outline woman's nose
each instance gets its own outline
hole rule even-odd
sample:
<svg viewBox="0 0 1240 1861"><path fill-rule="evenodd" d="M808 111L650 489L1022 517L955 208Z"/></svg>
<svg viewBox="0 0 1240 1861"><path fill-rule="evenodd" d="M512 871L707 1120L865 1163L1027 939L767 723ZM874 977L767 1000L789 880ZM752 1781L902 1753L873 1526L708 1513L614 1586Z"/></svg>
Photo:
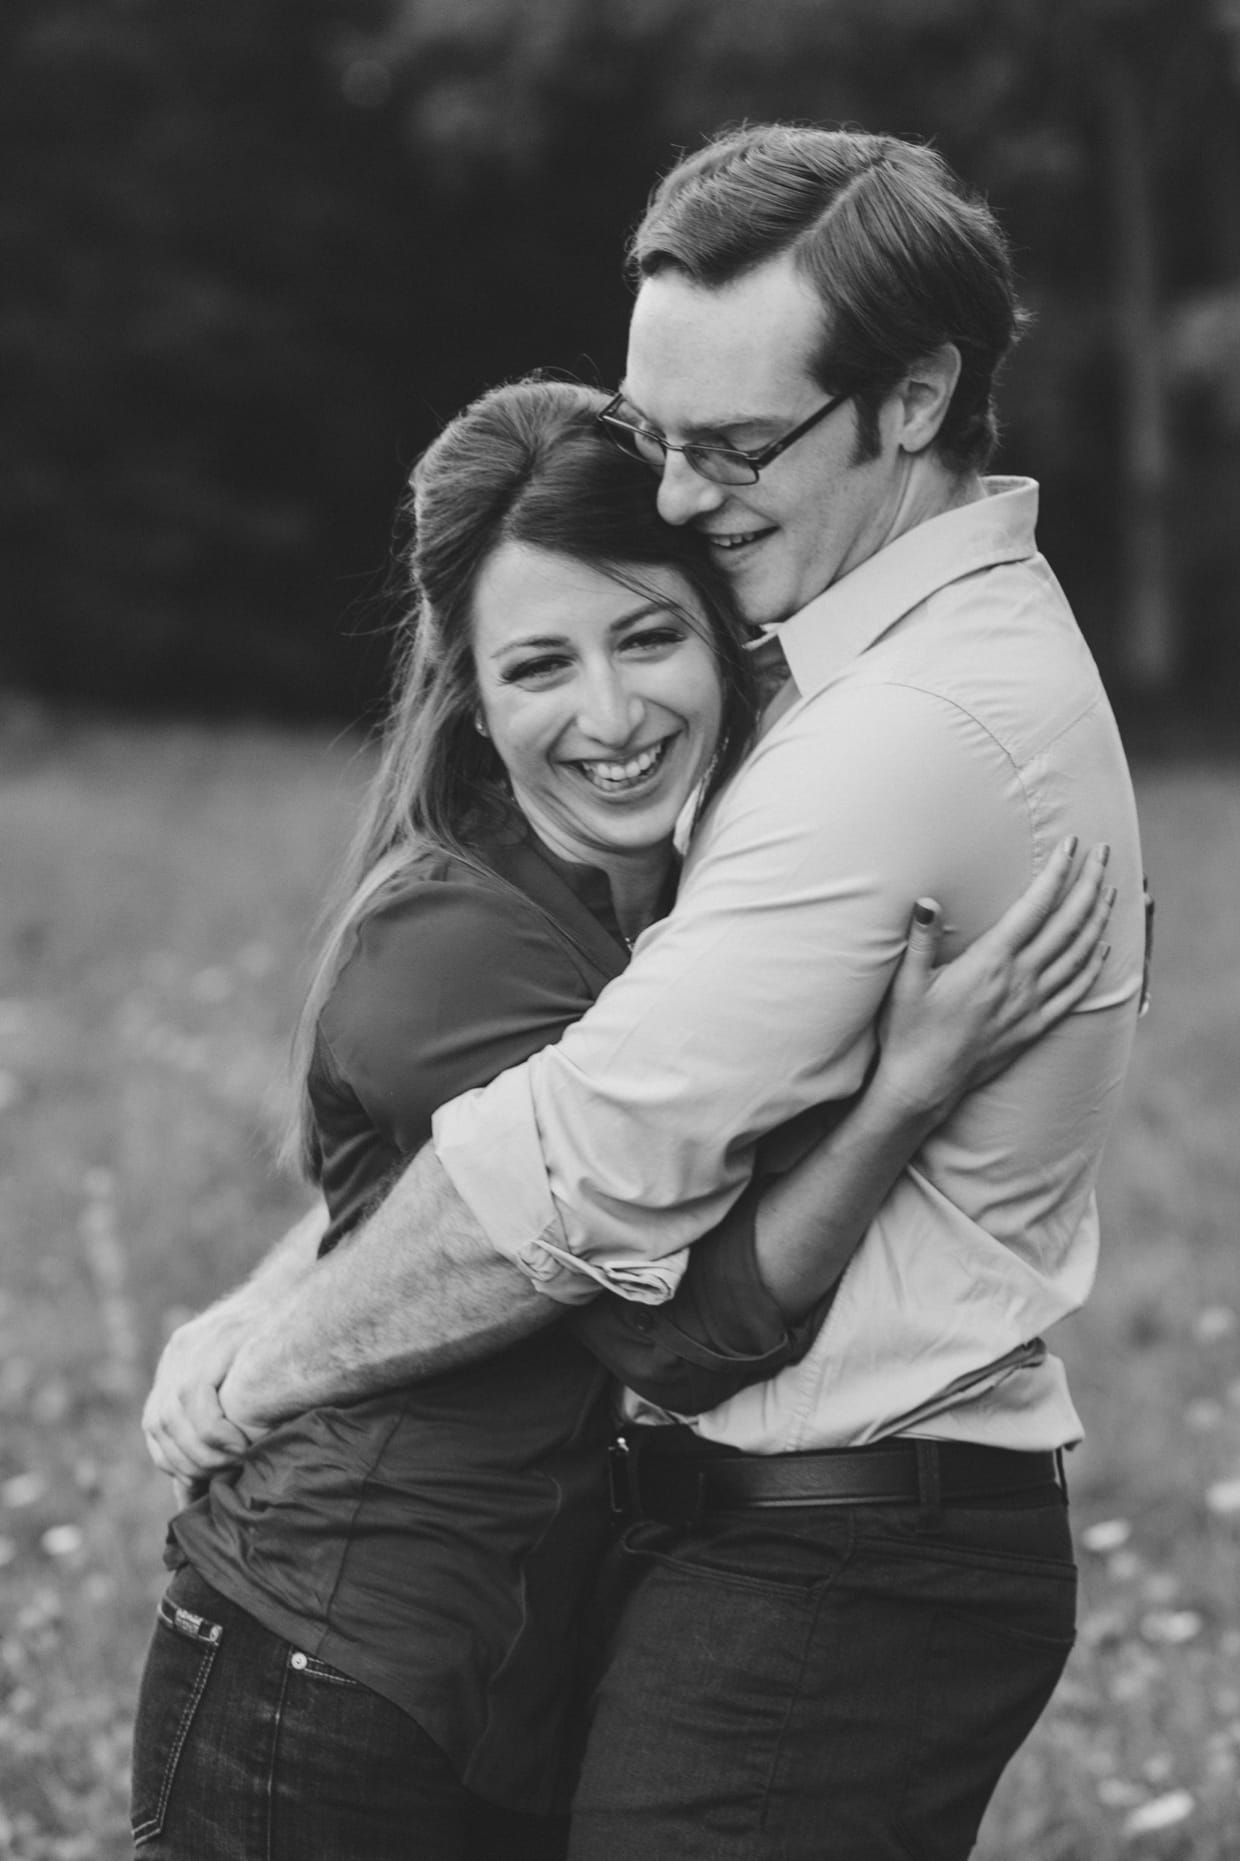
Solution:
<svg viewBox="0 0 1240 1861"><path fill-rule="evenodd" d="M644 701L620 668L610 667L594 671L585 681L578 712L578 726L595 741L616 748L623 747L640 727L644 716Z"/></svg>

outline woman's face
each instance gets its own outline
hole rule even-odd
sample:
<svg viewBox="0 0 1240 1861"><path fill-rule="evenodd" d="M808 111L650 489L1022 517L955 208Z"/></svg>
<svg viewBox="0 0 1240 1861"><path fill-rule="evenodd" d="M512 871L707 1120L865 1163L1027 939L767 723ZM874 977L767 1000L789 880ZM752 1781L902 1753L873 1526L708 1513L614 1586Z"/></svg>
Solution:
<svg viewBox="0 0 1240 1861"><path fill-rule="evenodd" d="M639 594L600 571L554 552L506 541L482 569L475 593L473 649L483 722L508 772L519 808L552 849L578 862L665 848L679 814L709 766L722 723L723 690L705 616L687 581L674 568L644 568L638 573L647 591Z"/></svg>

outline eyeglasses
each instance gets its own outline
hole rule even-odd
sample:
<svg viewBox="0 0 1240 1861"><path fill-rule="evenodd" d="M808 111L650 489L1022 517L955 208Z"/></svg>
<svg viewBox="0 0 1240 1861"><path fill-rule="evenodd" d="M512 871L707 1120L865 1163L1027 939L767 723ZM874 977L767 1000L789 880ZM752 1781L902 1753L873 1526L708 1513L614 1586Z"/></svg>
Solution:
<svg viewBox="0 0 1240 1861"><path fill-rule="evenodd" d="M662 474L668 453L679 453L696 473L713 482L728 485L754 484L765 467L852 397L850 391L833 397L783 437L757 452L699 442L674 445L657 431L622 417L617 410L625 403L623 393L617 394L596 416L611 441L625 453Z"/></svg>

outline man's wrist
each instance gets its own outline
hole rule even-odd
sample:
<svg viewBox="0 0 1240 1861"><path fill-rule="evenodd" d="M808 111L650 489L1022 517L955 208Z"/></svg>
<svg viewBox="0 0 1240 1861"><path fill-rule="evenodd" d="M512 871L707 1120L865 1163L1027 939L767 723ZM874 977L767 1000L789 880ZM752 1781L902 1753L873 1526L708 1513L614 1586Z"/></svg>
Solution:
<svg viewBox="0 0 1240 1861"><path fill-rule="evenodd" d="M252 1367L253 1354L244 1343L237 1353L217 1392L220 1407L227 1420L252 1440L267 1432L282 1417L272 1402L269 1390L264 1392L260 1380L254 1375Z"/></svg>

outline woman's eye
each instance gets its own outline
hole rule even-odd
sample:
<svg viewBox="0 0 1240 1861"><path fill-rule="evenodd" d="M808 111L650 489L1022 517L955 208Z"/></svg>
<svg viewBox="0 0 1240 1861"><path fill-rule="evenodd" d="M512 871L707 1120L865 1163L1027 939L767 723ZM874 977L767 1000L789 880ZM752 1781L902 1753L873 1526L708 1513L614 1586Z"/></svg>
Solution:
<svg viewBox="0 0 1240 1861"><path fill-rule="evenodd" d="M633 649L640 653L645 652L653 652L680 644L684 638L684 629L671 625L641 629L627 636L623 642L625 650Z"/></svg>
<svg viewBox="0 0 1240 1861"><path fill-rule="evenodd" d="M532 683L546 682L564 670L568 663L564 656L547 654L521 661L504 669L502 677L504 683Z"/></svg>

